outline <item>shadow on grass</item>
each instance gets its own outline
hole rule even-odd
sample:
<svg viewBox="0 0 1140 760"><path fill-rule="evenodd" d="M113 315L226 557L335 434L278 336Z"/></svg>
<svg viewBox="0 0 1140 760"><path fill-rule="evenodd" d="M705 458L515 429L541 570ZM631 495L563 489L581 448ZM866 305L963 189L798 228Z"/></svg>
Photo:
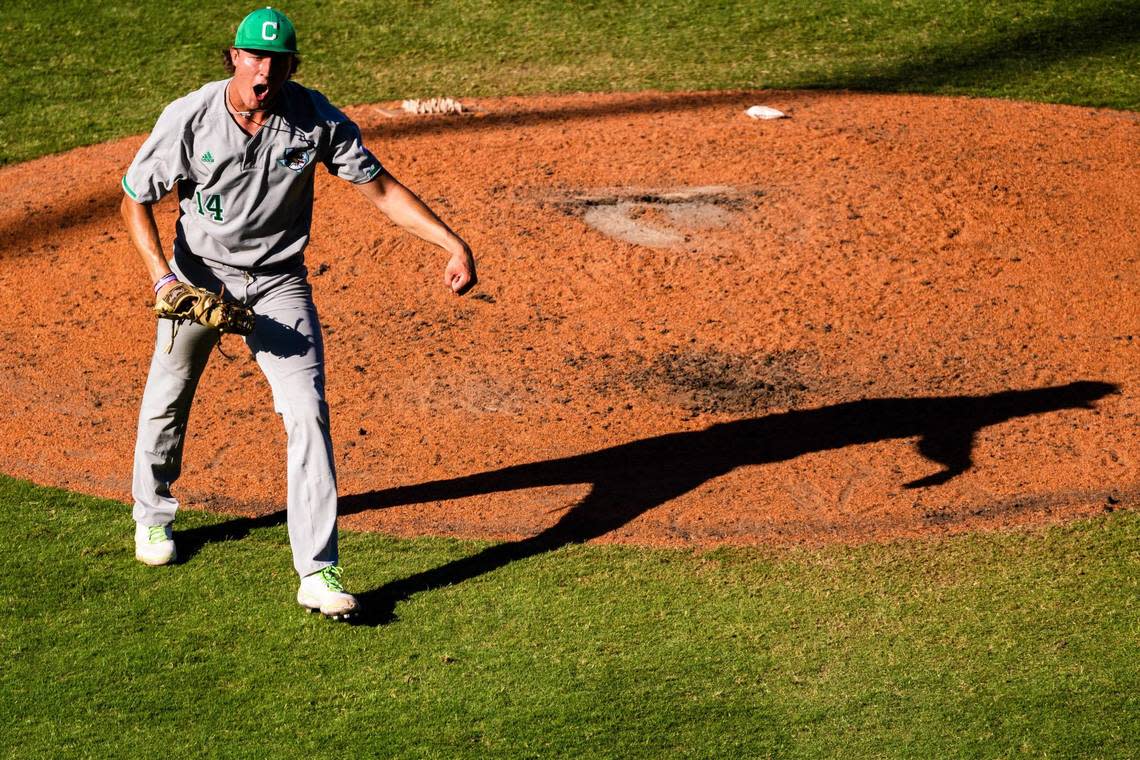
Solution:
<svg viewBox="0 0 1140 760"><path fill-rule="evenodd" d="M927 92L943 87L992 89L995 82L1007 81L1012 72L1039 70L1070 59L1087 57L1140 42L1140 0L1105 2L1096 7L1064 9L1063 13L991 33L982 30L955 36L916 52L901 62L883 64L856 61L837 73L808 72L798 79L779 83L776 89L809 90L847 90L871 92ZM648 93L600 103L581 103L565 107L484 114L462 118L403 119L365 130L366 139L535 126L547 123L594 119L609 115L653 114L725 105L742 106L743 91L694 93Z"/></svg>
<svg viewBox="0 0 1140 760"><path fill-rule="evenodd" d="M1140 0L1126 0L1122 2L1103 2L1093 7L1066 8L1059 14L1014 27L1004 33L979 31L968 36L955 35L916 53L904 61L879 68L860 63L851 64L847 71L832 75L809 75L791 86L807 89L845 89L869 91L927 91L941 87L993 86L996 82L1009 81L1011 74L1020 71L1038 71L1067 60L1091 56L1140 43Z"/></svg>
<svg viewBox="0 0 1140 760"><path fill-rule="evenodd" d="M417 593L453 585L517 561L605 535L642 514L739 467L784 461L810 453L891 439L919 437L918 451L942 469L903 485L911 489L941 485L970 468L974 437L980 429L1012 419L1066 409L1091 409L1094 401L1120 389L1108 383L1085 381L1061 386L977 396L867 399L810 410L795 411L716 424L702 430L661 435L580 455L508 467L483 473L342 497L341 514L543 486L589 483L593 486L585 498L566 512L554 525L524 540L495 545L469 556L388 584L360 595L366 614L361 622L376 625L394 620L395 605Z"/></svg>
<svg viewBox="0 0 1140 760"><path fill-rule="evenodd" d="M177 565L191 561L203 547L209 544L243 540L254 530L282 525L286 522L286 512L284 510L252 518L242 517L233 518L220 523L176 531L177 553Z"/></svg>

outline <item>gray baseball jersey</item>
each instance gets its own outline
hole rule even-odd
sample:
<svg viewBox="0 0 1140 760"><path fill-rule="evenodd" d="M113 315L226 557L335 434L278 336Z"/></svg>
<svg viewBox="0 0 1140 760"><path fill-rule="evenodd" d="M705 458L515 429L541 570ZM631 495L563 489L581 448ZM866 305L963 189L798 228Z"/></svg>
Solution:
<svg viewBox="0 0 1140 760"><path fill-rule="evenodd" d="M190 253L209 262L254 270L301 262L310 233L316 163L323 163L333 175L357 184L372 180L382 169L380 162L364 147L358 127L319 93L292 82L285 83L263 127L252 138L238 127L225 106L227 80L213 82L173 102L165 109L122 180L122 187L132 199L145 204L158 200L177 186L181 211L174 244L176 252Z"/></svg>

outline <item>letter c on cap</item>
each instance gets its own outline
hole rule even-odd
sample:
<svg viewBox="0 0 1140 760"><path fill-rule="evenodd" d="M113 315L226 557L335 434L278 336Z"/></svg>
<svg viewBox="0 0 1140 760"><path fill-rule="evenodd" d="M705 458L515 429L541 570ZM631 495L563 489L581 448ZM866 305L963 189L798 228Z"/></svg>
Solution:
<svg viewBox="0 0 1140 760"><path fill-rule="evenodd" d="M278 23L274 21L267 21L263 23L261 33L263 40L270 41L277 39L277 35Z"/></svg>

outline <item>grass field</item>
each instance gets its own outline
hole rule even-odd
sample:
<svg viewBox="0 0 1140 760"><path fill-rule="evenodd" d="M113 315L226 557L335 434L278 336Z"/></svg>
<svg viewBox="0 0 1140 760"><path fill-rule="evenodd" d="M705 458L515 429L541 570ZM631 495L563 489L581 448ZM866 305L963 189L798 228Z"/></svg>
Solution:
<svg viewBox="0 0 1140 760"><path fill-rule="evenodd" d="M1140 0L958 0L819 0L806 5L796 0L660 0L589 2L455 0L443 3L296 0L282 6L298 25L304 62L298 81L324 91L336 103L347 104L436 95L463 96L646 89L787 88L838 88L963 94L1140 109ZM165 3L91 3L80 0L8 0L0 17L0 48L5 52L0 78L0 165L149 129L163 106L173 98L223 75L217 51L230 42L241 10L218 0Z"/></svg>
<svg viewBox="0 0 1140 760"><path fill-rule="evenodd" d="M339 626L298 611L284 528L186 511L177 525L188 562L154 571L132 561L127 507L0 477L0 753L13 757L290 756L509 757L1140 757L1140 514L1123 512L1048 530L820 551L719 550L707 553L576 546L509 564L455 586L407 595L405 580L479 552L482 544L347 533L342 540L349 583L390 615L358 627ZM935 2L931 1L793 2L498 3L290 2L306 59L299 79L346 104L435 94L464 95L647 88L830 87L967 94L1140 109L1140 2ZM168 100L221 73L215 58L241 12L221 2L104 4L11 2L1 17L0 164L146 130Z"/></svg>
<svg viewBox="0 0 1140 760"><path fill-rule="evenodd" d="M307 757L335 750L340 756L455 757L999 757L1126 757L1134 755L1140 730L1140 676L1136 664L1140 590L1140 515L1125 513L1049 530L957 540L781 553L724 549L706 553L574 547L517 562L451 588L415 595L395 607L395 621L351 628L303 614L290 600L294 589L284 526L237 530L226 518L186 512L178 527L193 561L155 571L131 561L130 518L122 505L2 479L0 525L6 548L0 563L0 688L4 694L1 748L19 757L193 755ZM385 585L474 553L479 545L445 540L396 541L372 535L347 534L343 546L354 588L383 596Z"/></svg>

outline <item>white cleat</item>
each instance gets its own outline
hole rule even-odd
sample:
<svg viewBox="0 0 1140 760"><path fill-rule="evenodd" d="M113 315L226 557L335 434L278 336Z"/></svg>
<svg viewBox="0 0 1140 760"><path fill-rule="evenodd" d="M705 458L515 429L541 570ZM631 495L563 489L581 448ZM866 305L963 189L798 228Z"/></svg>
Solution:
<svg viewBox="0 0 1140 760"><path fill-rule="evenodd" d="M342 569L338 566L329 566L320 571L302 578L297 594L297 602L311 612L318 612L334 620L343 621L350 619L359 612L360 607L355 597L346 592L340 580Z"/></svg>
<svg viewBox="0 0 1140 760"><path fill-rule="evenodd" d="M138 561L150 566L161 566L173 562L176 558L176 548L172 536L172 530L171 525L153 526L145 526L136 522L135 537L135 556Z"/></svg>

